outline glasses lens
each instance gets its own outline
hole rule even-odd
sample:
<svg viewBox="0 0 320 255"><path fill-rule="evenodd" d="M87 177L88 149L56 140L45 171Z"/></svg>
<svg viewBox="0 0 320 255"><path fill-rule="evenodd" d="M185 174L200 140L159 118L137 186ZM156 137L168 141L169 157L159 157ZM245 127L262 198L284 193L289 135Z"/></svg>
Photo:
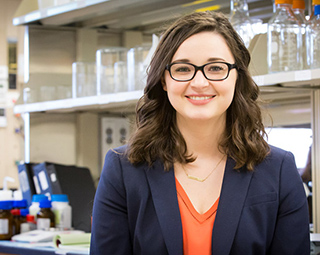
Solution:
<svg viewBox="0 0 320 255"><path fill-rule="evenodd" d="M225 79L228 75L229 69L227 64L223 63L215 62L217 63L211 63L207 64L204 68L205 75L206 75L208 79L212 80L216 80Z"/></svg>
<svg viewBox="0 0 320 255"><path fill-rule="evenodd" d="M172 65L171 65L170 69L171 75L173 79L182 81L189 80L193 77L195 70L194 66L191 65L187 63L176 63Z"/></svg>

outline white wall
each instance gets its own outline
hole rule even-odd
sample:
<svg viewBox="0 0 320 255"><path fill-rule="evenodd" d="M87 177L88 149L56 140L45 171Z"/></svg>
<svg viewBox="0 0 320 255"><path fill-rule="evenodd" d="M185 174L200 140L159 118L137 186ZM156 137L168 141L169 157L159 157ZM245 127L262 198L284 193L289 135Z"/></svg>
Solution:
<svg viewBox="0 0 320 255"><path fill-rule="evenodd" d="M4 176L9 176L15 179L16 183L8 183L8 188L17 188L19 187L17 169L16 163L22 159L23 151L21 150L23 142L23 138L21 134L15 132L15 130L20 128L22 123L20 116L15 116L13 113L13 102L16 98L17 90L10 90L6 95L4 100L2 100L1 107L6 108L6 117L7 127L0 127L0 187L1 189ZM14 27L12 24L12 19L16 9L22 0L0 0L0 66L6 68L8 65L8 40L18 41L18 61L24 56L20 46L24 44L19 40L23 37L24 27ZM18 75L18 88L20 85L20 80ZM6 82L2 82L7 84L7 76L6 78Z"/></svg>

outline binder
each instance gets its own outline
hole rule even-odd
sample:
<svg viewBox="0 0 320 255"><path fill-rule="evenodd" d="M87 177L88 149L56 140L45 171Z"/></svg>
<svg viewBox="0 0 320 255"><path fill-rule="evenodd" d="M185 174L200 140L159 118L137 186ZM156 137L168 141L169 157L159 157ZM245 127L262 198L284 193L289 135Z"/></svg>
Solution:
<svg viewBox="0 0 320 255"><path fill-rule="evenodd" d="M44 162L33 166L33 173L39 183L41 194L45 194L50 197L53 194L66 194L69 198L69 203L72 208L72 226L77 230L82 230L86 232L91 232L91 219L94 196L95 196L95 189L94 182L89 169L85 167L81 167L70 165L64 165L48 162Z"/></svg>
<svg viewBox="0 0 320 255"><path fill-rule="evenodd" d="M28 206L30 206L32 202L32 196L35 194L37 194L33 179L32 165L33 167L34 163L24 163L18 165L18 175L20 186L20 188L22 192L23 199L26 199L28 204Z"/></svg>

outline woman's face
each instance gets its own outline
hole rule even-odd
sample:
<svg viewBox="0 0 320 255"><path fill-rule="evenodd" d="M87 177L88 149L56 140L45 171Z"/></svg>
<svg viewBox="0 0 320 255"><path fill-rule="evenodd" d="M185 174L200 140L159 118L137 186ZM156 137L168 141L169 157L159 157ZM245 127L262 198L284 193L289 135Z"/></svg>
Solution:
<svg viewBox="0 0 320 255"><path fill-rule="evenodd" d="M230 105L233 99L237 74L236 69L231 69L227 79L219 81L213 81L206 79L199 69L193 79L189 81L177 81L172 79L168 70L165 71L165 83L162 88L167 92L170 102L176 111L178 120L182 118L186 121L193 120L218 120L225 119L226 115L226 111ZM235 60L223 37L215 32L201 32L190 37L182 43L174 55L171 63L183 62L184 63L190 63L199 66L215 61L220 61L234 64ZM184 73L187 69L183 67L180 69L174 69L179 73ZM207 70L208 74L212 70L216 73L216 67Z"/></svg>

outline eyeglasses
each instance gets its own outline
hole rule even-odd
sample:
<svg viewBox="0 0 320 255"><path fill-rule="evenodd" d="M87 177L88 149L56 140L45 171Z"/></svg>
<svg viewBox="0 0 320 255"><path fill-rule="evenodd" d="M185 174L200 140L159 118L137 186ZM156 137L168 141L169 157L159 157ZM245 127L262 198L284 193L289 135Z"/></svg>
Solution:
<svg viewBox="0 0 320 255"><path fill-rule="evenodd" d="M201 70L205 78L212 81L221 81L227 79L231 70L234 68L237 68L236 64L232 64L224 62L211 62L201 66L197 66L190 63L177 62L173 63L167 65L166 68L169 72L172 79L178 81L188 81L192 80L195 76L198 70Z"/></svg>

